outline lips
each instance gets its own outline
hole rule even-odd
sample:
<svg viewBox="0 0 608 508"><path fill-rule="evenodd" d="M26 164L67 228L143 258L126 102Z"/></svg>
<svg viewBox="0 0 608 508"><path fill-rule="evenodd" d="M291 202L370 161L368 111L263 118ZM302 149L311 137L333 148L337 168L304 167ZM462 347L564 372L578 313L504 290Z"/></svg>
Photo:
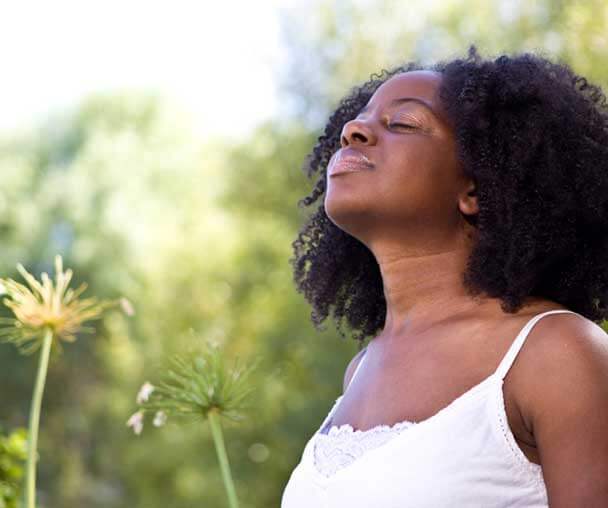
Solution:
<svg viewBox="0 0 608 508"><path fill-rule="evenodd" d="M354 149L348 148L343 150L338 151L331 160L328 168L328 172L330 176L336 175L341 173L345 173L364 170L372 170L374 167L373 163L364 155Z"/></svg>

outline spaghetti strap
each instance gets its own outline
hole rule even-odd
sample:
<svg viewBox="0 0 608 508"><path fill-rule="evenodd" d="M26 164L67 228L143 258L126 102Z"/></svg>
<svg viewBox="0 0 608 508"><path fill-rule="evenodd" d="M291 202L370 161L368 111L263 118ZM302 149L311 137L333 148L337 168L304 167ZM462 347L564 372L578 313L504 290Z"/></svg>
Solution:
<svg viewBox="0 0 608 508"><path fill-rule="evenodd" d="M333 415L340 401L343 397L346 389L335 401L332 407L325 418L318 430L317 433L324 433L325 429L330 425L333 420ZM346 388L348 388L356 376L366 356L366 351L365 351L355 370L355 371L348 384Z"/></svg>
<svg viewBox="0 0 608 508"><path fill-rule="evenodd" d="M519 333L515 339L496 370L495 375L500 377L503 380L512 365L524 342L534 325L543 317L550 314L559 313L572 313L581 315L573 311L564 309L557 309L544 312L536 315L529 320Z"/></svg>
<svg viewBox="0 0 608 508"><path fill-rule="evenodd" d="M366 356L367 350L365 350L364 354L363 354L361 359L358 364L353 375L350 380L348 385L347 386L347 390L348 388L355 378Z"/></svg>

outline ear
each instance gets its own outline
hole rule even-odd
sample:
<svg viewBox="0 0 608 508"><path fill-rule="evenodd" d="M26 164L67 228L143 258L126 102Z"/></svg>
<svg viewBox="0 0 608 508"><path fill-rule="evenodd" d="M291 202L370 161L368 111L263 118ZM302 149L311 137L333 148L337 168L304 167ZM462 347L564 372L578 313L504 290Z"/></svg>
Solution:
<svg viewBox="0 0 608 508"><path fill-rule="evenodd" d="M470 181L467 186L464 192L459 196L458 207L462 214L470 216L476 215L479 211L477 197L476 186L474 182Z"/></svg>

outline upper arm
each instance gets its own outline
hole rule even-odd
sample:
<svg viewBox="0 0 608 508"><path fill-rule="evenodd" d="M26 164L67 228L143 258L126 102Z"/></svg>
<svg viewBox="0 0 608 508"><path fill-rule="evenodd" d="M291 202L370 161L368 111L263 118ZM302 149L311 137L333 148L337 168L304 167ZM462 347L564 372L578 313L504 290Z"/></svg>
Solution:
<svg viewBox="0 0 608 508"><path fill-rule="evenodd" d="M352 377L367 348L367 345L353 357L349 363L346 369L344 377L343 386L343 392L345 392Z"/></svg>
<svg viewBox="0 0 608 508"><path fill-rule="evenodd" d="M535 366L534 383L525 408L539 453L545 483L551 508L579 507L596 508L608 506L608 336L599 325L579 317L568 319L556 320L554 325L543 328L544 334L537 336L540 354L534 357Z"/></svg>

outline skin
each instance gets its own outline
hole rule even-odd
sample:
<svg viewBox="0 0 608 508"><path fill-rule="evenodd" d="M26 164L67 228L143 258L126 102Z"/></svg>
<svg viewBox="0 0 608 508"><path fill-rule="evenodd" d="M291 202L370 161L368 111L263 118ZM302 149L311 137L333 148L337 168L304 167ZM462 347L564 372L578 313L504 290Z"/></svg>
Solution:
<svg viewBox="0 0 608 508"><path fill-rule="evenodd" d="M328 178L325 199L325 211L334 224L363 242L375 256L381 271L387 307L386 320L382 332L351 360L345 375L345 394L334 414L332 425L350 424L354 429L367 430L375 426L427 419L494 372L519 331L533 315L549 310L566 308L544 298L527 298L524 307L514 314L504 313L497 298L469 296L460 280L477 233L462 217L479 212L474 183L465 176L456 155L455 136L437 94L442 75L429 71L416 71L395 75L380 86L368 102L367 109L344 126L341 139L342 148L353 148L372 160L375 168ZM605 332L593 322L575 314L557 314L543 317L532 330L504 380L503 391L508 424L522 452L532 463L541 464L552 506L583 506L580 500L589 498L589 506L599 506L597 499L607 499L608 441L605 430L608 426L608 390L599 388L608 386L608 349ZM585 467L588 473L573 491L572 463ZM575 432L587 411L594 421L585 433ZM364 352L366 360L351 386L347 385ZM418 99L390 107L391 100L403 97ZM579 434L578 451L564 442L573 443ZM581 401L577 412L573 411L573 400ZM592 458L581 458L580 449Z"/></svg>

